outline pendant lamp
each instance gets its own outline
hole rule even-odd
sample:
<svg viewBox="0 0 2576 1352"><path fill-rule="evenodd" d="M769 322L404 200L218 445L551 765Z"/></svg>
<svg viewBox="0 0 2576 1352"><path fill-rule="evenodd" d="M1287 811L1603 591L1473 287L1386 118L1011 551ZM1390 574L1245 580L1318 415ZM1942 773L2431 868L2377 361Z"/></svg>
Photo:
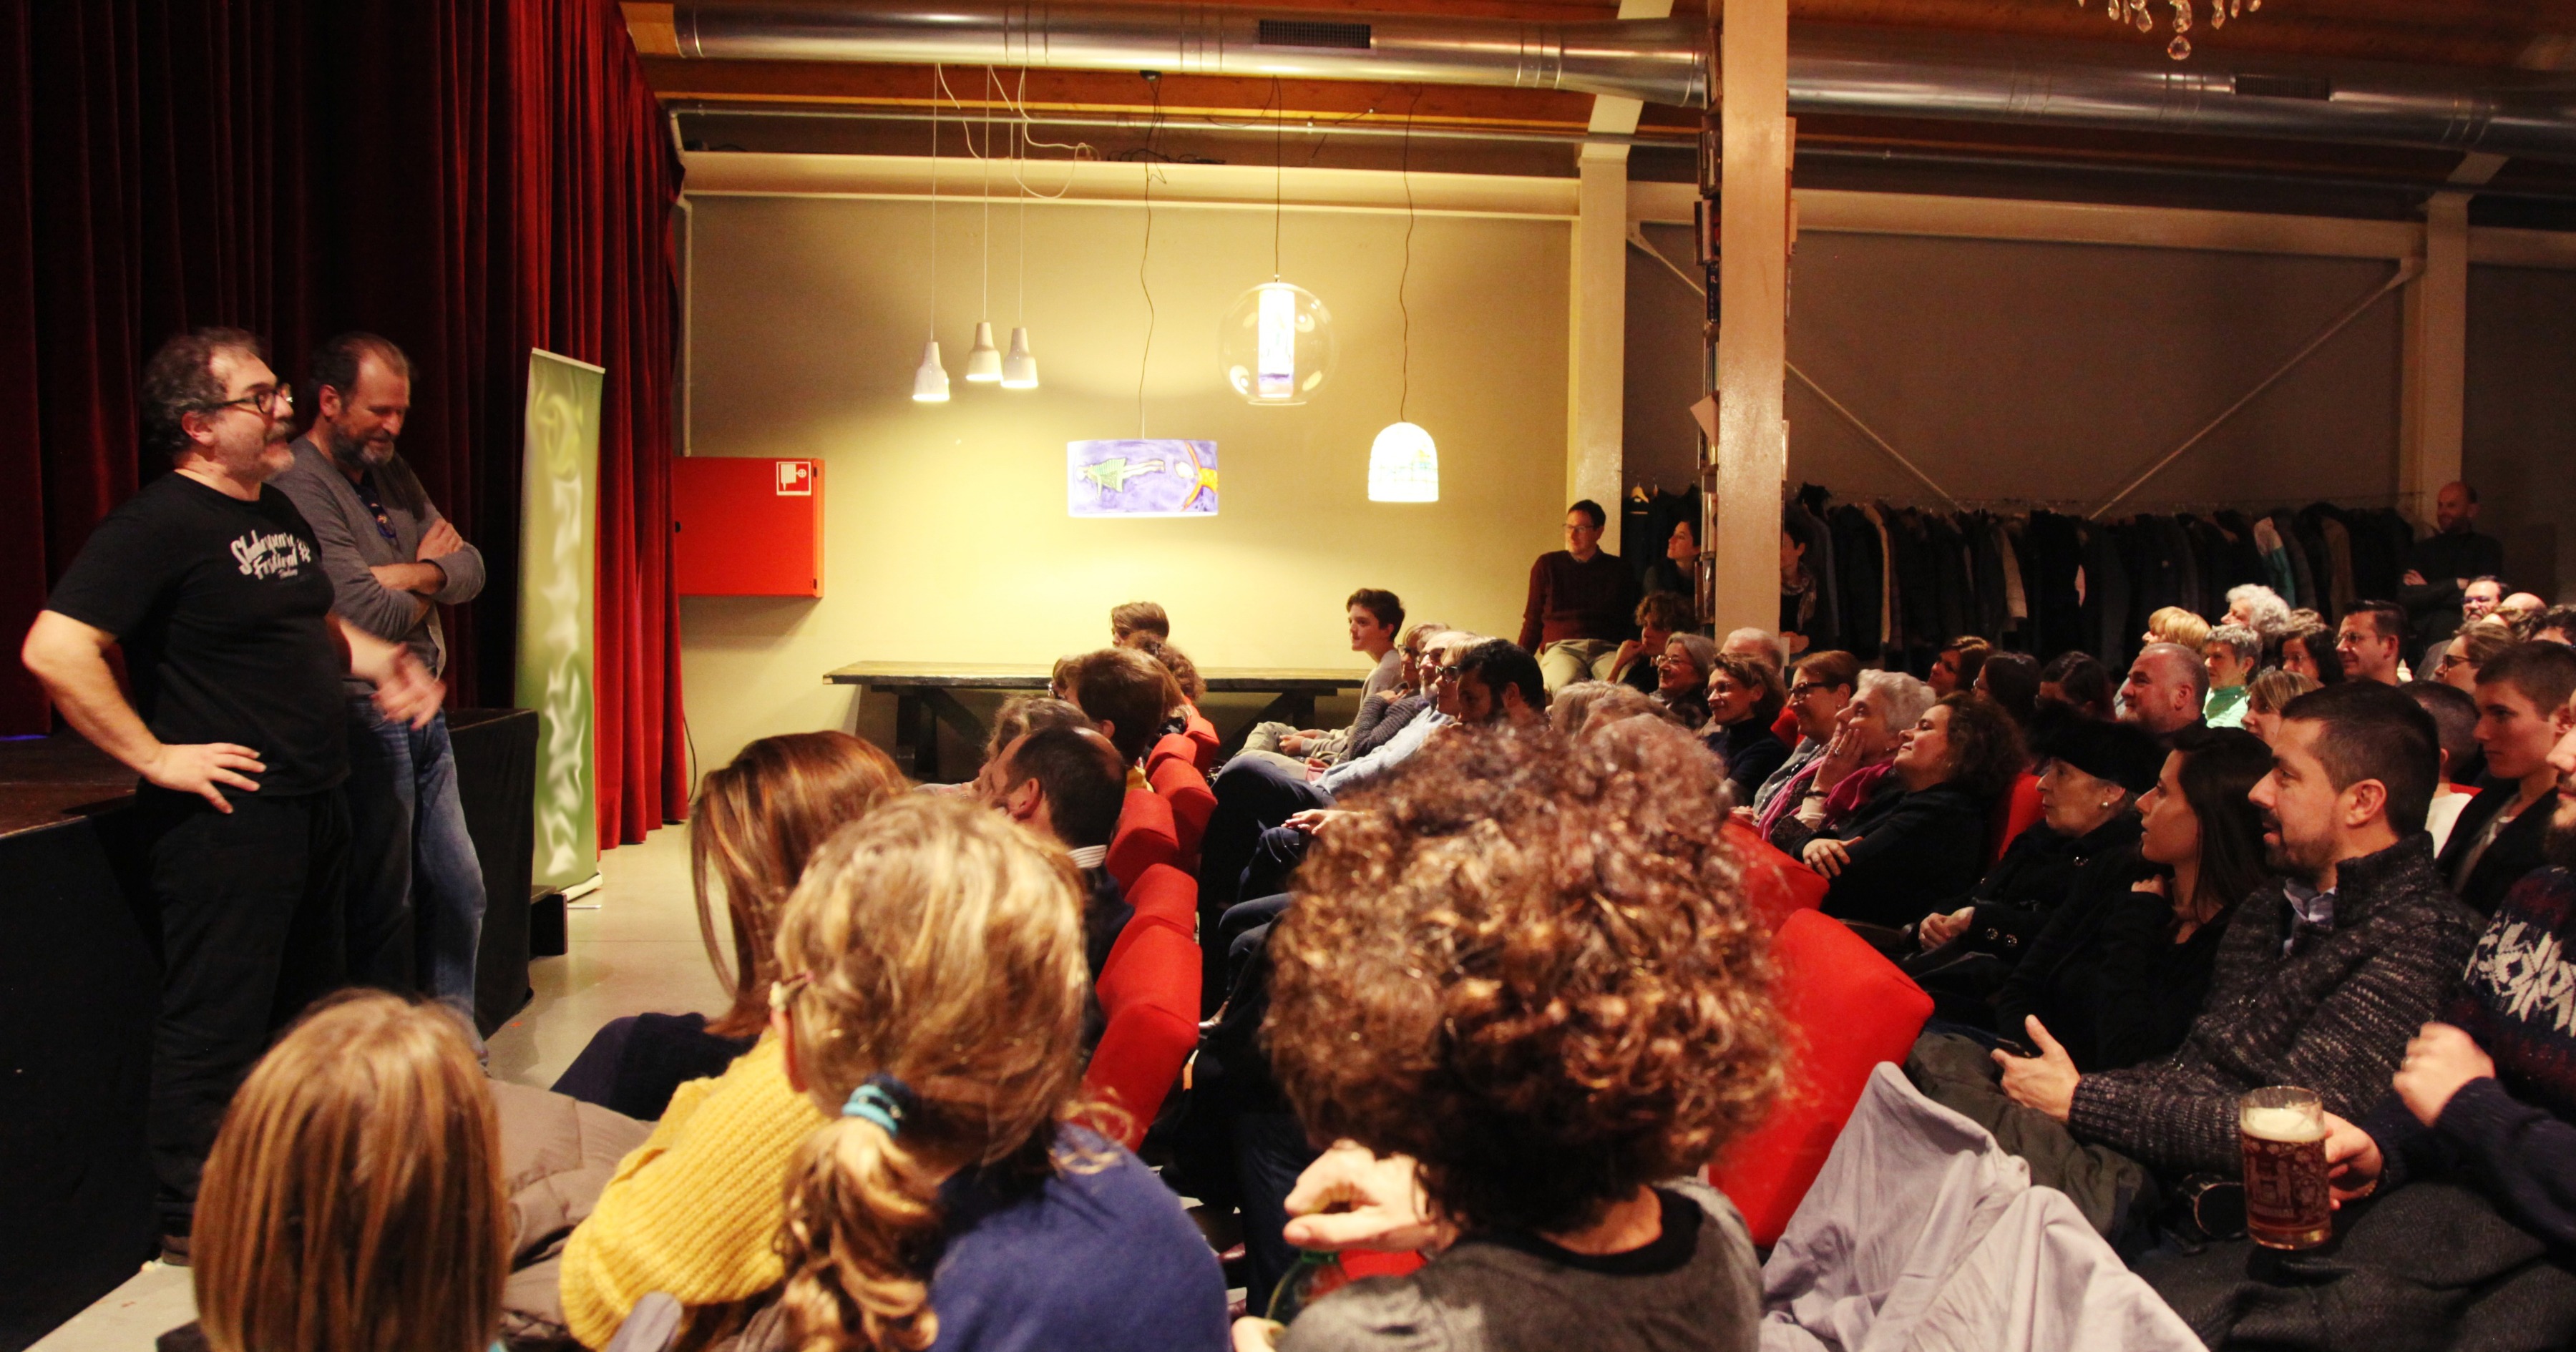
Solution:
<svg viewBox="0 0 2576 1352"><path fill-rule="evenodd" d="M1280 278L1280 240L1284 210L1284 151L1274 111L1274 279L1245 291L1228 311L1220 325L1220 362L1229 385L1240 397L1257 406L1301 406L1330 376L1338 350L1329 310L1311 293ZM1279 84L1274 78L1273 105L1279 100Z"/></svg>
<svg viewBox="0 0 2576 1352"><path fill-rule="evenodd" d="M1012 107L1018 119L1014 124L1013 166L1018 221L1014 239L1017 253L1016 300L1020 322L1013 328L1008 352L1003 360L1001 385L1005 389L1034 389L1039 383L1037 368L1030 346L1025 318L1025 250L1026 205L1029 193L1024 180L1025 157L1029 144L1027 116L1024 112L1026 68L1020 72L1020 86Z"/></svg>
<svg viewBox="0 0 2576 1352"><path fill-rule="evenodd" d="M931 125L930 260L929 272L931 303L930 329L921 361L914 374L912 398L915 402L932 403L947 402L950 398L949 378L943 367L936 335L936 268L938 160L938 97L942 84L938 69L935 65Z"/></svg>
<svg viewBox="0 0 2576 1352"><path fill-rule="evenodd" d="M979 319L966 365L965 379L971 383L997 383L1003 378L1002 356L994 341L993 328L989 320ZM989 314L990 286L989 282L991 117L990 86L993 74L988 67L987 104L984 153L979 157L982 167L982 227L981 234L983 303L979 308L979 314ZM967 127L969 152L973 152L970 123Z"/></svg>
<svg viewBox="0 0 2576 1352"><path fill-rule="evenodd" d="M1430 432L1404 418L1409 395L1409 306L1406 300L1414 217L1409 178L1409 134L1412 109L1408 108L1402 165L1408 205L1408 217L1398 295L1400 312L1404 315L1399 420L1380 431L1371 447L1368 481L1368 499L1381 502L1428 503L1439 499L1439 472L1436 446Z"/></svg>

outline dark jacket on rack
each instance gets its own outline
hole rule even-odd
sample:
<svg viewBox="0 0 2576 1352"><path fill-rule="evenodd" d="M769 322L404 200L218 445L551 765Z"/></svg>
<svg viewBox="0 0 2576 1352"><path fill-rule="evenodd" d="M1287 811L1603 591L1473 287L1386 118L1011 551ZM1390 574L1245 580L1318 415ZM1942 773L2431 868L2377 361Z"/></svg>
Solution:
<svg viewBox="0 0 2576 1352"><path fill-rule="evenodd" d="M2465 878L2460 868L2487 829L2520 792L2518 783L2500 783L2484 788L2462 809L2439 858L2439 873L2463 903L2483 916L2492 914L2507 892L2525 876L2545 865L2543 840L2553 813L2554 795L2545 795L2498 832Z"/></svg>
<svg viewBox="0 0 2576 1352"><path fill-rule="evenodd" d="M1821 907L1826 915L1899 929L1920 920L1940 898L1958 895L1972 887L1984 868L1990 804L1951 782L1908 793L1891 774L1884 789L1829 836L1845 841L1850 859L1831 883Z"/></svg>
<svg viewBox="0 0 2576 1352"><path fill-rule="evenodd" d="M1877 531L1858 508L1841 504L1827 513L1836 551L1839 635L1833 646L1851 651L1865 663L1877 657L1883 638L1879 622L1885 562Z"/></svg>
<svg viewBox="0 0 2576 1352"><path fill-rule="evenodd" d="M2480 929L2479 919L2451 897L2435 872L2429 836L2419 831L2384 850L2340 864L2331 929L2321 933L2297 919L2281 883L2268 883L2241 905L2219 946L2207 1004L2179 1049L2161 1061L2082 1077L2076 1088L2068 1126L2079 1139L2104 1144L2167 1174L2241 1169L2237 1102L2249 1089L2274 1084L2300 1085L2318 1092L2328 1110L2353 1121L2378 1103L2409 1041L2443 1006Z"/></svg>

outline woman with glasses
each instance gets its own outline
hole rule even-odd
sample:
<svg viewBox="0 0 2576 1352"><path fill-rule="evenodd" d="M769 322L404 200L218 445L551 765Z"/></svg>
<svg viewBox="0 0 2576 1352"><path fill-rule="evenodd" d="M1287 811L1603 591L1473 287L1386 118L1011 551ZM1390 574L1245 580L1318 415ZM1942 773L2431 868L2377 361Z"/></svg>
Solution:
<svg viewBox="0 0 2576 1352"><path fill-rule="evenodd" d="M1676 633L1669 636L1654 664L1657 682L1651 696L1671 710L1687 728L1700 729L1708 720L1709 713L1705 698L1707 682L1718 655L1714 641L1695 633Z"/></svg>
<svg viewBox="0 0 2576 1352"><path fill-rule="evenodd" d="M1762 781L1748 806L1737 807L1738 816L1749 823L1770 806L1773 800L1822 755L1843 711L1855 693L1860 670L1857 658L1848 652L1830 650L1809 654L1798 663L1786 692L1786 706L1797 721L1799 739L1781 765Z"/></svg>
<svg viewBox="0 0 2576 1352"><path fill-rule="evenodd" d="M2490 618L2483 618L2462 626L2448 642L2433 669L2424 676L2461 690L2474 698L2479 672L2488 662L2518 641L2513 628L2506 623Z"/></svg>

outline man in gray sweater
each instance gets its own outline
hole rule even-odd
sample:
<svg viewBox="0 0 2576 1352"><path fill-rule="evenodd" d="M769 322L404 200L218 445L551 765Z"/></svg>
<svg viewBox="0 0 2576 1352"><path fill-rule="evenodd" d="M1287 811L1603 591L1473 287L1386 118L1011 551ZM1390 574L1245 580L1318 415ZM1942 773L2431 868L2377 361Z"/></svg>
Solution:
<svg viewBox="0 0 2576 1352"><path fill-rule="evenodd" d="M315 352L309 377L314 423L293 445L293 465L274 479L313 528L338 615L381 638L407 646L433 674L445 674L447 652L437 607L471 601L485 584L484 560L437 511L395 446L409 409L410 363L397 346L373 334L351 333L331 339ZM352 677L345 688L351 768L348 786L353 861L347 929L349 975L356 981L404 992L416 989L455 1008L472 1031L476 953L486 900L479 861L466 829L444 713L417 729L379 716L370 684Z"/></svg>
<svg viewBox="0 0 2576 1352"><path fill-rule="evenodd" d="M2197 1171L2232 1174L2241 1167L2237 1126L2239 1097L2256 1086L2297 1085L2318 1092L2330 1112L2349 1118L2377 1103L2418 1027L2438 1015L2479 935L2482 922L2443 887L2422 825L2438 772L2438 735L2428 715L2393 686L2349 682L2304 694L2285 707L2271 772L2249 795L2265 816L2267 862L2283 877L2254 891L2226 922L2206 1003L2182 1046L2164 1060L2083 1076L2034 1017L2025 1030L2043 1054L2025 1058L1998 1051L2006 1095L2065 1124L2078 1140L2109 1146L2169 1178Z"/></svg>

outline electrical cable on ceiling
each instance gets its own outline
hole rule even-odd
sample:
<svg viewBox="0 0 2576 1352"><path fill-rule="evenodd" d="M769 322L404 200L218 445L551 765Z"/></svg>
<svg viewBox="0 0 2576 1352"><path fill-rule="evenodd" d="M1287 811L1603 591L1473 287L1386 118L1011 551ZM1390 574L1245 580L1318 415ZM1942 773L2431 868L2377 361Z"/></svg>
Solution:
<svg viewBox="0 0 2576 1352"><path fill-rule="evenodd" d="M1145 439L1146 386L1150 360L1151 343L1158 317L1151 295L1147 267L1149 261L1153 218L1151 190L1158 169L1149 158L1144 164L1143 202L1144 210L1144 234L1139 265L1140 290L1148 309L1148 323L1140 365L1137 392L1138 440ZM1147 149L1152 149L1159 132L1161 114L1159 74L1147 71L1144 76L1151 92L1151 110L1147 132Z"/></svg>
<svg viewBox="0 0 2576 1352"><path fill-rule="evenodd" d="M1409 150L1414 111L1422 96L1422 89L1417 87L1412 101L1408 104L1400 162L1400 168L1407 204L1407 221L1399 286L1399 306L1402 317L1402 349L1400 382L1399 421L1409 421L1406 411L1409 394L1410 319L1407 295L1412 241L1416 222L1415 205L1409 174Z"/></svg>

